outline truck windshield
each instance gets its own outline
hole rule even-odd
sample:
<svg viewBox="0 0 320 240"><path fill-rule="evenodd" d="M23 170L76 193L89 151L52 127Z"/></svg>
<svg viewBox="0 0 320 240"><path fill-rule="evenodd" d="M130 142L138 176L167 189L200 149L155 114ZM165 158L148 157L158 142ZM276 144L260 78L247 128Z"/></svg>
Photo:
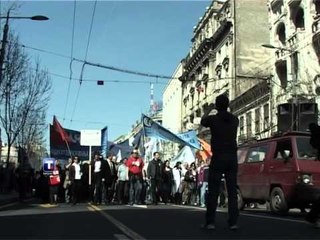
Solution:
<svg viewBox="0 0 320 240"><path fill-rule="evenodd" d="M317 152L310 144L310 137L298 137L296 138L298 154L298 159L308 159L313 160L316 158Z"/></svg>

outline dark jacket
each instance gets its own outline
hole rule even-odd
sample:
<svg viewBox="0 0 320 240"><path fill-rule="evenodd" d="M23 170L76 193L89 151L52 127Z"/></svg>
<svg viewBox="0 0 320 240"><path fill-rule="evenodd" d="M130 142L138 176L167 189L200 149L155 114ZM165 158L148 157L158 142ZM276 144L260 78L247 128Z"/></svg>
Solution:
<svg viewBox="0 0 320 240"><path fill-rule="evenodd" d="M236 153L237 149L237 143L236 139L237 135L237 130L239 123L238 118L231 113L226 111L221 111L217 113L219 114L206 116L202 118L200 123L202 126L210 128L211 134L211 148L214 153Z"/></svg>
<svg viewBox="0 0 320 240"><path fill-rule="evenodd" d="M153 160L149 162L147 170L147 174L148 178L159 180L162 178L162 170L163 168L162 163L160 159L157 160L153 159Z"/></svg>
<svg viewBox="0 0 320 240"><path fill-rule="evenodd" d="M112 183L117 177L117 171L115 163L112 161L110 161L113 166L111 169L111 165L110 167L108 160L103 161L105 162L106 168L106 182L108 183Z"/></svg>
<svg viewBox="0 0 320 240"><path fill-rule="evenodd" d="M101 179L105 179L106 180L108 176L107 175L107 162L104 160L98 160L101 161L100 173ZM94 176L94 172L95 160L92 160L91 163L91 171L93 178L94 182L95 181Z"/></svg>

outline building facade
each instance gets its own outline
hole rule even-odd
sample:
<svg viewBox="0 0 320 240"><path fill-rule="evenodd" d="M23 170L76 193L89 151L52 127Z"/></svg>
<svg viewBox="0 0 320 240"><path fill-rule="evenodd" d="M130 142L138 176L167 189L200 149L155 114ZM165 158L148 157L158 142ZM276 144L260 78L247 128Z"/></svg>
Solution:
<svg viewBox="0 0 320 240"><path fill-rule="evenodd" d="M306 131L310 122L318 121L318 113L320 89L320 68L319 64L320 56L320 1L310 0L268 0L270 39L270 47L274 47L271 51L271 63L273 67L272 96L272 101L278 103L277 107L272 109L272 115L277 123L277 129L281 131L292 130Z"/></svg>
<svg viewBox="0 0 320 240"><path fill-rule="evenodd" d="M244 140L253 137L263 137L270 134L271 128L270 113L269 72L265 65L269 64L267 50L260 45L269 40L268 17L267 1L255 0L244 0L240 1L228 0L226 1L213 1L194 28L194 34L189 54L182 60L183 72L180 78L182 85L182 130L197 129L199 137L209 140L209 134L208 129L200 128L199 121L205 110L215 99L220 94L227 94L231 101L230 108L240 119L239 139Z"/></svg>
<svg viewBox="0 0 320 240"><path fill-rule="evenodd" d="M169 130L174 133L180 133L182 129L181 126L181 120L182 92L181 83L178 79L182 74L183 68L180 62L173 74L171 79L168 84L164 90L163 95L163 102L162 121L162 125ZM163 142L163 149L164 159L168 159L176 155L179 150L177 144L170 142Z"/></svg>

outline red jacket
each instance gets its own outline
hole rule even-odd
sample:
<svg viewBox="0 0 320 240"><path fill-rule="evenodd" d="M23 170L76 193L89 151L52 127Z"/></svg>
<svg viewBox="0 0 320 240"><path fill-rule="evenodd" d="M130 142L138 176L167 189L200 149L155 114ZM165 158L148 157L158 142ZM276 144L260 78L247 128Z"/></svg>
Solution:
<svg viewBox="0 0 320 240"><path fill-rule="evenodd" d="M139 158L135 158L131 156L128 160L126 164L129 170L129 174L130 173L137 175L142 175L142 170L144 166L144 163L142 159L138 157Z"/></svg>

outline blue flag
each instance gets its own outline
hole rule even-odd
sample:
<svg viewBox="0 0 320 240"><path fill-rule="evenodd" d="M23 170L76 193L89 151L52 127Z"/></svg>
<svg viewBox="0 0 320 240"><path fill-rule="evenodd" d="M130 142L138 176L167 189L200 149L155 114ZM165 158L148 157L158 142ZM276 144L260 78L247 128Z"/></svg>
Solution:
<svg viewBox="0 0 320 240"><path fill-rule="evenodd" d="M101 130L101 152L102 156L106 158L107 157L108 143L108 128L107 126L105 127Z"/></svg>
<svg viewBox="0 0 320 240"><path fill-rule="evenodd" d="M177 135L173 133L148 117L142 114L142 122L144 129L145 135L146 137L150 137L159 138L163 140L167 140L183 145L187 145L191 147L195 148L195 146L186 141Z"/></svg>
<svg viewBox="0 0 320 240"><path fill-rule="evenodd" d="M200 143L196 134L196 131L195 130L191 130L186 132L180 133L178 133L177 136L178 136L183 139L183 140L187 142L193 147L197 149L201 149L201 147Z"/></svg>

